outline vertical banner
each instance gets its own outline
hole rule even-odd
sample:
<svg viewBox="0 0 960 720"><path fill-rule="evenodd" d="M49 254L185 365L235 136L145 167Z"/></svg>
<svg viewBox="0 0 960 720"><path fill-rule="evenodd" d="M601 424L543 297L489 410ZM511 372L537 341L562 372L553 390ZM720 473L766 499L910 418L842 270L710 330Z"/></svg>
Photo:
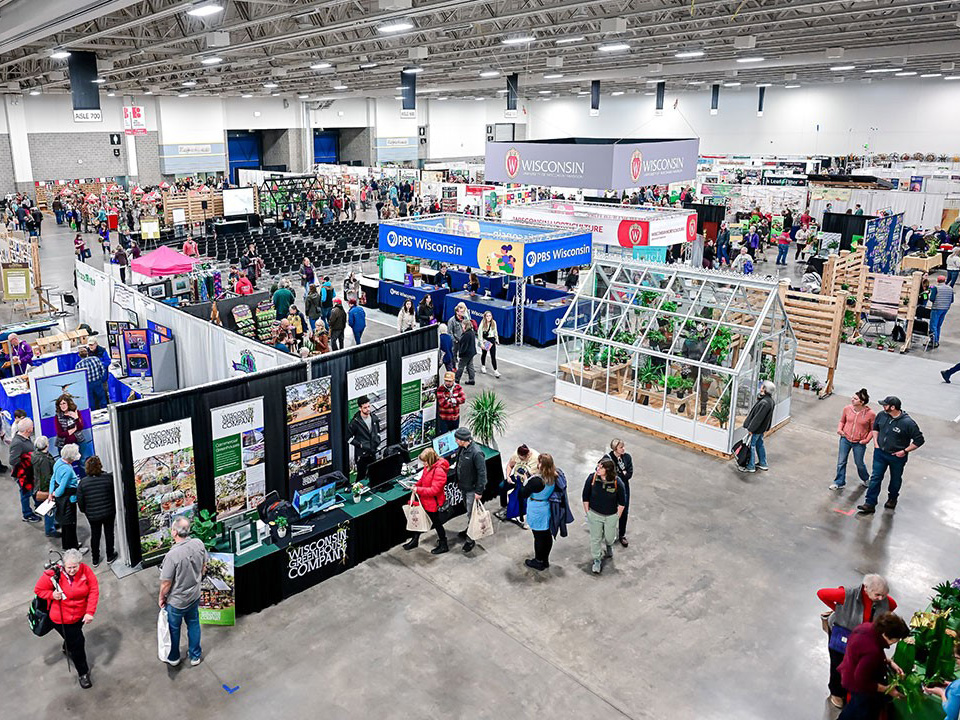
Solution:
<svg viewBox="0 0 960 720"><path fill-rule="evenodd" d="M72 437L76 439L81 455L81 463L95 453L86 375L82 369L48 376L34 376L33 387L33 418L39 418L37 434L42 434L50 439L50 452L55 457L59 457L59 451Z"/></svg>
<svg viewBox="0 0 960 720"><path fill-rule="evenodd" d="M140 545L144 563L161 558L173 543L169 530L174 519L181 515L192 518L196 501L196 481L191 418L168 423L130 432L130 437L137 506L139 510Z"/></svg>
<svg viewBox="0 0 960 720"><path fill-rule="evenodd" d="M599 116L600 98L600 80L593 80L591 83L591 95L590 116Z"/></svg>
<svg viewBox="0 0 960 720"><path fill-rule="evenodd" d="M265 496L265 464L263 406L263 397L258 397L250 400L211 410L213 450L213 470L218 521L250 509L255 509Z"/></svg>
<svg viewBox="0 0 960 720"><path fill-rule="evenodd" d="M411 449L419 447L431 441L436 436L436 393L438 385L438 359L435 350L401 358L401 440Z"/></svg>
<svg viewBox="0 0 960 720"><path fill-rule="evenodd" d="M347 421L350 422L358 412L358 399L365 396L371 404L373 413L379 418L381 431L381 441L378 450L383 450L386 445L387 423L387 411L386 382L387 366L384 362L347 373ZM351 474L355 469L353 446L349 448L349 470Z"/></svg>
<svg viewBox="0 0 960 720"><path fill-rule="evenodd" d="M210 553L201 583L201 598L199 608L200 624L230 626L235 625L235 586L234 555L230 553Z"/></svg>
<svg viewBox="0 0 960 720"><path fill-rule="evenodd" d="M286 387L287 424L289 448L289 456L288 475L291 487L300 487L304 476L316 470L329 466L332 462L332 454L330 437L331 399L331 375Z"/></svg>
<svg viewBox="0 0 960 720"><path fill-rule="evenodd" d="M514 73L506 76L506 101L505 118L509 119L518 117L517 101L518 97L518 74Z"/></svg>
<svg viewBox="0 0 960 720"><path fill-rule="evenodd" d="M145 114L143 106L123 106L123 123L125 135L147 135Z"/></svg>

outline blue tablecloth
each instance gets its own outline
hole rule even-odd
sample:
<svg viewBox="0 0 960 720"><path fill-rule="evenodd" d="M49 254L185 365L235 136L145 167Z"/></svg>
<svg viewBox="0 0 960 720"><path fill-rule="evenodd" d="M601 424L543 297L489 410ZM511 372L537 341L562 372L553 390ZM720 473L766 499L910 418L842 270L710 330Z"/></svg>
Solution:
<svg viewBox="0 0 960 720"><path fill-rule="evenodd" d="M109 398L111 402L125 402L131 399L139 399L140 395L125 384L122 379L118 379L112 374L108 374L108 386Z"/></svg>
<svg viewBox="0 0 960 720"><path fill-rule="evenodd" d="M55 320L49 321L40 321L24 323L17 323L5 326L0 331L0 341L6 341L10 334L24 335L36 332L40 333L54 328L58 326L59 322Z"/></svg>
<svg viewBox="0 0 960 720"><path fill-rule="evenodd" d="M564 305L557 307L538 307L534 305L528 305L524 312L524 339L541 346L549 345L556 342L555 331L570 305Z"/></svg>
<svg viewBox="0 0 960 720"><path fill-rule="evenodd" d="M564 290L540 286L528 283L525 291L525 295L527 302L535 302L541 300L547 301L547 302L573 295ZM517 281L510 282L506 289L506 295L505 299L512 302L516 296L517 290Z"/></svg>
<svg viewBox="0 0 960 720"><path fill-rule="evenodd" d="M481 295L489 291L492 297L497 298L503 298L506 291L508 277L501 275L488 275L481 273L477 273L479 284L479 290ZM456 292L462 291L469 282L469 273L451 269L449 269L453 290Z"/></svg>
<svg viewBox="0 0 960 720"><path fill-rule="evenodd" d="M482 300L478 297L472 300L468 292L458 292L446 295L444 302L444 308L443 319L445 323L454 313L454 308L462 301L467 307L472 319L479 325L483 315L488 310L490 310L497 325L499 335L502 341L512 340L515 334L515 321L514 306L505 300L493 299Z"/></svg>
<svg viewBox="0 0 960 720"><path fill-rule="evenodd" d="M387 311L388 308L397 313L407 298L413 300L415 309L426 295L430 295L435 309L435 315L440 313L444 306L444 299L450 291L445 287L437 287L430 285L423 285L419 287L407 287L392 281L380 280L378 291L378 304L382 310Z"/></svg>
<svg viewBox="0 0 960 720"><path fill-rule="evenodd" d="M31 396L29 392L20 393L12 396L8 396L5 388L0 383L0 410L6 414L8 420L12 420L15 411L19 409L24 411L28 417L32 417L32 413Z"/></svg>

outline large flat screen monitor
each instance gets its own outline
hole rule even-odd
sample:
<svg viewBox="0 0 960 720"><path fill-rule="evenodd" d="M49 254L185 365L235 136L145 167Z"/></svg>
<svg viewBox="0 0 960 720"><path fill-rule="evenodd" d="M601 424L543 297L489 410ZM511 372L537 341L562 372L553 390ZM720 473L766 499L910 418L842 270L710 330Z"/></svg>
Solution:
<svg viewBox="0 0 960 720"><path fill-rule="evenodd" d="M389 482L400 476L404 462L403 456L399 454L395 454L371 463L368 469L368 483L370 487L376 487Z"/></svg>
<svg viewBox="0 0 960 720"><path fill-rule="evenodd" d="M407 266L405 261L392 258L384 258L382 263L381 276L384 280L400 283L404 283Z"/></svg>
<svg viewBox="0 0 960 720"><path fill-rule="evenodd" d="M455 437L455 430L449 432L434 438L433 443L433 450L441 457L448 457L457 451L458 447Z"/></svg>
<svg viewBox="0 0 960 720"><path fill-rule="evenodd" d="M228 189L223 189L223 195L224 217L239 216L249 215L255 213L254 195L254 189L251 187Z"/></svg>

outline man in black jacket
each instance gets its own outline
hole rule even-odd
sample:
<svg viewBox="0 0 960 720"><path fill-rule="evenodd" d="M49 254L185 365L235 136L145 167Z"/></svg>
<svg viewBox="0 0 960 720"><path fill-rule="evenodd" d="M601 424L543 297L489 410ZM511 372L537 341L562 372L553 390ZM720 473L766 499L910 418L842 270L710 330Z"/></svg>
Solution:
<svg viewBox="0 0 960 720"><path fill-rule="evenodd" d="M742 472L754 472L758 469L765 471L769 469L767 465L763 436L771 427L775 403L773 396L776 387L773 382L767 380L762 382L759 398L751 409L743 425L749 435L744 441L749 443L751 449L750 456L747 466L739 466L738 469Z"/></svg>
<svg viewBox="0 0 960 720"><path fill-rule="evenodd" d="M100 548L101 531L104 535L106 546L106 558L108 563L112 563L117 557L114 544L114 529L116 509L112 474L104 472L99 456L94 455L87 459L85 466L86 475L79 483L77 491L77 503L79 510L86 515L91 531L90 543L93 566L98 567L101 561Z"/></svg>
<svg viewBox="0 0 960 720"><path fill-rule="evenodd" d="M349 442L354 448L354 456L356 468L356 482L362 481L366 476L369 465L376 460L381 438L379 418L372 411L372 407L368 397L364 395L358 399L358 411L350 421L348 431L350 438Z"/></svg>
<svg viewBox="0 0 960 720"><path fill-rule="evenodd" d="M333 307L330 313L328 323L328 327L330 331L331 350L342 350L344 346L344 334L347 321L347 314L343 307L340 299L336 297L333 301Z"/></svg>
<svg viewBox="0 0 960 720"><path fill-rule="evenodd" d="M456 429L455 439L459 448L456 461L456 472L458 484L462 492L467 513L468 523L472 515L475 501L480 501L487 482L486 471L486 461L483 451L473 440L470 430L464 427ZM463 546L463 552L470 552L475 546L475 541L469 538L465 529L458 535L466 540Z"/></svg>
<svg viewBox="0 0 960 720"><path fill-rule="evenodd" d="M874 449L872 471L867 492L862 505L858 506L859 514L873 514L878 501L883 477L889 467L890 479L888 490L888 499L884 507L892 510L896 507L908 454L922 446L925 440L916 422L906 413L902 412L900 398L893 396L889 396L880 401L884 412L878 413L874 422L873 435Z"/></svg>

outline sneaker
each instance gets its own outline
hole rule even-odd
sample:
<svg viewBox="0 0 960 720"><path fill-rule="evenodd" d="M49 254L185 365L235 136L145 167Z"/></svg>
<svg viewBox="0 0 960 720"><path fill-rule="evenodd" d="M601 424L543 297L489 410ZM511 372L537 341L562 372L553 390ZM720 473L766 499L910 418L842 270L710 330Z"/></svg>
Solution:
<svg viewBox="0 0 960 720"><path fill-rule="evenodd" d="M190 665L193 666L197 666L202 663L203 659L203 658L202 654L200 657L190 659Z"/></svg>
<svg viewBox="0 0 960 720"><path fill-rule="evenodd" d="M77 548L82 555L86 555L90 552L90 548L85 546L79 546L81 547Z"/></svg>
<svg viewBox="0 0 960 720"><path fill-rule="evenodd" d="M507 521L506 514L506 509L504 508L499 510L494 513L494 516L498 519L502 521Z"/></svg>
<svg viewBox="0 0 960 720"><path fill-rule="evenodd" d="M530 529L528 524L525 519L519 523L519 524L521 528L525 530L529 530Z"/></svg>
<svg viewBox="0 0 960 720"><path fill-rule="evenodd" d="M463 384L468 385L474 385L476 384L475 381L474 381L470 380L472 381L467 381Z"/></svg>
<svg viewBox="0 0 960 720"><path fill-rule="evenodd" d="M467 540L462 547L462 552L467 553L473 550L476 544L474 540Z"/></svg>
<svg viewBox="0 0 960 720"><path fill-rule="evenodd" d="M482 374L486 374L487 371L486 370L485 366L481 366L480 370Z"/></svg>
<svg viewBox="0 0 960 720"><path fill-rule="evenodd" d="M870 484L869 481L870 480L865 481L861 479L860 481L860 485L865 488L868 488Z"/></svg>
<svg viewBox="0 0 960 720"><path fill-rule="evenodd" d="M110 564L114 563L118 558L118 555L114 554L113 556L108 555L107 558L107 563Z"/></svg>
<svg viewBox="0 0 960 720"><path fill-rule="evenodd" d="M756 469L762 471L768 471L769 467L765 465L762 465L758 464L757 466L756 464Z"/></svg>
<svg viewBox="0 0 960 720"><path fill-rule="evenodd" d="M834 483L829 486L828 490L840 490L844 489L845 485L840 485L836 483Z"/></svg>
<svg viewBox="0 0 960 720"><path fill-rule="evenodd" d="M171 660L168 658L166 658L162 661L173 667L175 667L179 665L182 659L178 657L176 660Z"/></svg>
<svg viewBox="0 0 960 720"><path fill-rule="evenodd" d="M940 371L940 373L942 377L944 382L951 385L951 381L946 371Z"/></svg>
<svg viewBox="0 0 960 720"><path fill-rule="evenodd" d="M80 687L84 689L88 689L92 687L92 682L89 673L79 676L79 681Z"/></svg>
<svg viewBox="0 0 960 720"><path fill-rule="evenodd" d="M630 545L626 536L621 536L619 539L620 545L626 548Z"/></svg>
<svg viewBox="0 0 960 720"><path fill-rule="evenodd" d="M892 510L896 508L897 504L897 500L889 500L884 504L884 508Z"/></svg>
<svg viewBox="0 0 960 720"><path fill-rule="evenodd" d="M547 565L546 565L535 559L526 559L524 563L526 567L539 571L546 569Z"/></svg>
<svg viewBox="0 0 960 720"><path fill-rule="evenodd" d="M93 560L93 567L95 568L99 567L101 563L101 558L97 558Z"/></svg>
<svg viewBox="0 0 960 720"><path fill-rule="evenodd" d="M746 473L754 473L756 469L752 469L745 466L738 466L738 471Z"/></svg>
<svg viewBox="0 0 960 720"><path fill-rule="evenodd" d="M864 504L857 507L858 513L859 514L867 515L875 513L875 506L871 505Z"/></svg>
<svg viewBox="0 0 960 720"><path fill-rule="evenodd" d="M497 371L495 369L494 373L494 377L496 378L500 378L501 376L501 374ZM949 382L949 380L946 381Z"/></svg>
<svg viewBox="0 0 960 720"><path fill-rule="evenodd" d="M438 544L435 548L431 550L431 554L438 555L443 554L448 552L449 550L448 544L445 542L443 542Z"/></svg>
<svg viewBox="0 0 960 720"><path fill-rule="evenodd" d="M602 571L602 564L601 560L594 560L592 568L592 572L595 574L600 574Z"/></svg>
<svg viewBox="0 0 960 720"><path fill-rule="evenodd" d="M22 517L22 522L33 523L38 522L43 519L35 514L29 515L31 516Z"/></svg>
<svg viewBox="0 0 960 720"><path fill-rule="evenodd" d="M408 542L403 545L403 549L408 551L414 549L418 547L419 541L419 537L413 537Z"/></svg>

